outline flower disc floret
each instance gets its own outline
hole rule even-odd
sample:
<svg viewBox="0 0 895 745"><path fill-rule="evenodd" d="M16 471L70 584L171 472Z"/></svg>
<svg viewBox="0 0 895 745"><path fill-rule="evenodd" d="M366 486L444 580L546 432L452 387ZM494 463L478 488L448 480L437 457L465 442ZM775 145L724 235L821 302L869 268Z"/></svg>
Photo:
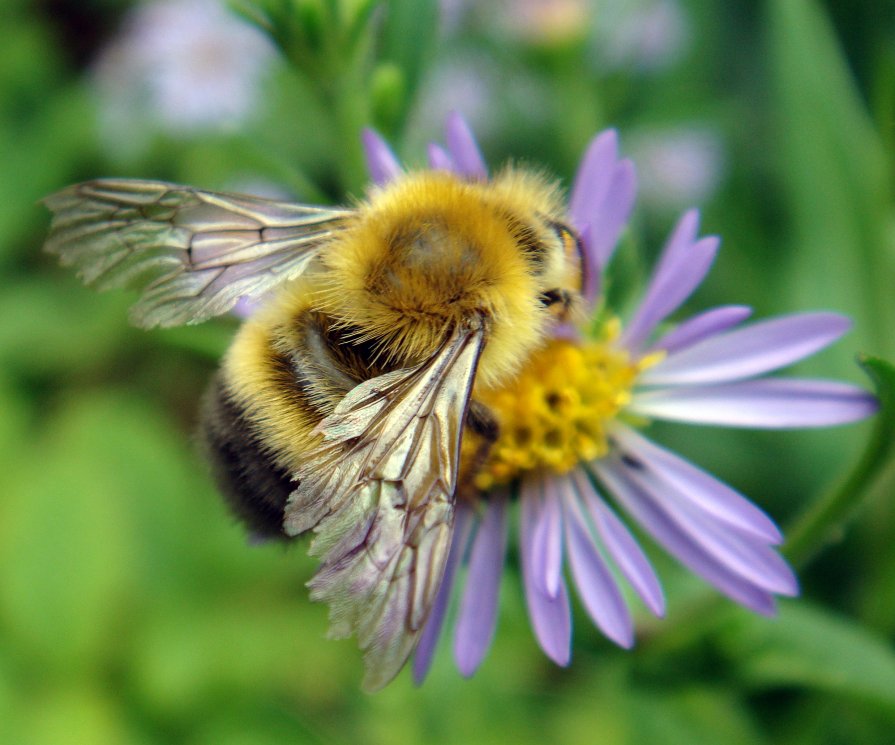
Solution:
<svg viewBox="0 0 895 745"><path fill-rule="evenodd" d="M659 359L655 354L634 360L628 351L615 343L619 335L619 324L613 320L605 324L597 340L572 341L555 338L531 357L521 374L508 387L477 393L476 398L492 412L499 426L499 436L482 468L476 473L475 486L482 491L511 482L526 471L544 470L560 474L570 472L578 463L602 457L608 452L607 426L630 402L634 383L641 372Z"/></svg>

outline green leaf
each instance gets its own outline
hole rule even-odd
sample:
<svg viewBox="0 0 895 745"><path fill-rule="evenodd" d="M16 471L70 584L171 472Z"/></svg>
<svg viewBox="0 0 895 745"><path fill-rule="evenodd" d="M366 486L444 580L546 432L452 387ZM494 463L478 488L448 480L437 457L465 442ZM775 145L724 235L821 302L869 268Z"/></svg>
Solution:
<svg viewBox="0 0 895 745"><path fill-rule="evenodd" d="M829 492L810 507L789 531L784 553L796 565L805 563L811 556L840 535L861 504L877 476L891 459L895 444L895 366L877 357L862 356L857 360L874 384L880 405L871 436L862 456L850 474Z"/></svg>
<svg viewBox="0 0 895 745"><path fill-rule="evenodd" d="M127 342L128 335L133 333L127 327L127 308L134 298L123 292L98 294L84 287L73 278L64 277L61 271L48 273L38 278L29 278L0 284L0 317L16 321L0 325L0 359L5 367L35 373L70 377L79 371L99 367Z"/></svg>
<svg viewBox="0 0 895 745"><path fill-rule="evenodd" d="M313 68L320 53L324 31L325 8L320 0L229 0L230 7L247 21L269 35L285 56L301 69Z"/></svg>
<svg viewBox="0 0 895 745"><path fill-rule="evenodd" d="M895 652L886 640L859 626L857 622L833 614L826 610L802 601L783 601L778 619L771 620L741 613L720 636L722 648L732 661L735 673L753 688L804 687L866 701L895 712Z"/></svg>
<svg viewBox="0 0 895 745"><path fill-rule="evenodd" d="M371 83L371 102L374 120L386 131L392 131L398 126L406 100L406 77L404 71L394 63L384 63L377 66L373 73Z"/></svg>
<svg viewBox="0 0 895 745"><path fill-rule="evenodd" d="M158 334L158 339L175 349L182 349L214 361L219 361L232 341L236 324L233 318L225 317L210 323L196 326L176 327L160 330Z"/></svg>
<svg viewBox="0 0 895 745"><path fill-rule="evenodd" d="M354 740L343 734L345 726L330 713L315 717L323 722L316 721L313 712L309 712L307 705L289 710L278 704L276 699L262 700L242 706L238 703L225 706L216 705L207 715L194 719L195 734L190 738L190 745L283 745L288 742L303 745L347 745Z"/></svg>
<svg viewBox="0 0 895 745"><path fill-rule="evenodd" d="M141 742L124 719L123 713L104 689L85 686L83 679L67 688L41 690L39 694L31 697L21 712L25 735L14 741L26 745L44 745L48 743L89 743L93 745L116 745Z"/></svg>
<svg viewBox="0 0 895 745"><path fill-rule="evenodd" d="M892 189L883 147L848 70L848 66L824 12L815 0L770 0L769 5L769 54L774 77L778 132L772 143L783 193L783 208L790 216L794 252L789 266L782 266L780 274L794 293L797 307L828 307L853 314L857 325L849 340L856 347L887 355L895 354L895 336L891 332L891 320L895 315L895 294L891 290L893 263L889 217Z"/></svg>
<svg viewBox="0 0 895 745"><path fill-rule="evenodd" d="M106 393L81 396L49 412L45 431L25 456L3 468L8 477L0 510L0 612L6 632L30 658L37 659L46 669L75 670L85 676L116 654L127 637L122 634L126 614L145 598L158 596L160 589L185 579L183 555L177 550L197 534L190 501L196 501L195 480L183 465L188 449L152 409L132 397Z"/></svg>
<svg viewBox="0 0 895 745"><path fill-rule="evenodd" d="M0 411L4 412L0 418L0 462L14 463L18 460L25 449L25 443L22 434L25 430L33 413L24 398L16 388L5 370L0 375Z"/></svg>
<svg viewBox="0 0 895 745"><path fill-rule="evenodd" d="M18 728L18 713L20 709L20 694L13 682L8 667L8 662L4 654L0 659L0 742L16 742L21 740L14 734Z"/></svg>
<svg viewBox="0 0 895 745"><path fill-rule="evenodd" d="M437 46L439 4L433 0L392 0L384 6L385 16L379 39L379 50L378 59L382 62L395 64L403 73L404 91L402 118L406 117L410 105L413 101L418 87L428 67ZM385 135L394 135L397 130L384 130Z"/></svg>
<svg viewBox="0 0 895 745"><path fill-rule="evenodd" d="M630 743L661 743L665 745L715 745L720 742L729 745L753 745L764 741L741 702L731 693L721 688L682 687L674 692L641 690L631 694L630 699L631 732Z"/></svg>
<svg viewBox="0 0 895 745"><path fill-rule="evenodd" d="M133 632L135 649L130 665L136 690L151 707L163 715L190 718L190 712L205 707L224 691L230 696L248 695L270 700L285 690L311 710L337 699L345 686L355 685L360 663L354 655L346 654L347 646L321 643L325 624L325 614L305 598L286 599L274 588L265 585L255 578L256 588L230 586L226 592L173 598L167 603L154 603ZM295 586L300 589L302 576L295 571ZM280 552L278 560L287 565L290 560Z"/></svg>
<svg viewBox="0 0 895 745"><path fill-rule="evenodd" d="M381 4L379 0L348 0L344 5L343 13L345 17L346 39L349 46L354 46L360 42L369 25L375 10Z"/></svg>
<svg viewBox="0 0 895 745"><path fill-rule="evenodd" d="M4 492L0 538L0 610L11 636L45 665L87 669L95 663L114 628L115 620L112 610L126 591L129 574L121 499L108 473L94 468L78 445L76 431L57 440L54 434L19 463L9 465L13 473Z"/></svg>

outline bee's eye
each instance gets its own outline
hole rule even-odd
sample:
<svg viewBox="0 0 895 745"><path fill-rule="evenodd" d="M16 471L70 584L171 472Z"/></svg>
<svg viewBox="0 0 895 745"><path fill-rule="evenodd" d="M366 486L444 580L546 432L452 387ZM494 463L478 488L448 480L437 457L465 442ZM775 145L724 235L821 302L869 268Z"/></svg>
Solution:
<svg viewBox="0 0 895 745"><path fill-rule="evenodd" d="M548 309L556 318L560 319L565 318L572 304L573 300L572 295L567 291L560 289L553 289L542 293L539 298L542 305Z"/></svg>
<svg viewBox="0 0 895 745"><path fill-rule="evenodd" d="M549 307L561 301L560 292L559 290L550 290L541 294L539 299L542 305L546 307Z"/></svg>

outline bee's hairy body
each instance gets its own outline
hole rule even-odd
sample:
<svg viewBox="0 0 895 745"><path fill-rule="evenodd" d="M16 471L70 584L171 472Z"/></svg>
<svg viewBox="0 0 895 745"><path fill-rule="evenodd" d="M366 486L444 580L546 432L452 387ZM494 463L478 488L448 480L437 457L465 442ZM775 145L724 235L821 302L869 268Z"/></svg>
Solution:
<svg viewBox="0 0 895 745"><path fill-rule="evenodd" d="M541 342L549 324L569 313L579 283L576 250L561 242L568 237L553 188L531 174L510 170L489 185L463 181L443 172L412 175L389 188L375 192L301 278L285 285L240 329L207 396L202 417L206 445L219 485L239 518L257 535L283 537L282 510L295 484L292 477L321 443L316 429L355 385L384 373L414 366L434 355L450 329L478 316L485 325L487 339L477 368L476 386L500 386ZM473 401L463 424L482 442L474 458L460 463L459 485L465 485L498 432L486 409Z"/></svg>
<svg viewBox="0 0 895 745"><path fill-rule="evenodd" d="M220 487L235 513L257 537L285 538L315 531L309 550L321 563L309 585L312 599L329 603L332 636L356 635L367 660L366 688L379 689L395 676L414 649L436 597L452 541L456 499L466 496L497 435L499 423L475 396L508 385L547 336L551 324L570 318L582 288L580 244L568 228L556 188L539 176L510 167L490 180L467 180L446 172L404 173L350 209L317 207L153 181L103 179L74 185L46 198L54 217L46 247L98 289L138 285L143 292L131 311L134 322L145 327L196 323L230 310L241 297L266 298L239 331L201 407L203 438Z"/></svg>

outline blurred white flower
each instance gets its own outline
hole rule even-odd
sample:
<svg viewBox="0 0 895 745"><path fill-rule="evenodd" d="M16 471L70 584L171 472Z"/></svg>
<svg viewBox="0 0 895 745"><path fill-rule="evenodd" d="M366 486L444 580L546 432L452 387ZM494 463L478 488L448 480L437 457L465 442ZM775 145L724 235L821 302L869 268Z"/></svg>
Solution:
<svg viewBox="0 0 895 745"><path fill-rule="evenodd" d="M586 35L592 13L593 0L521 0L503 0L503 2L489 4L495 23L506 32L531 44L550 46L581 38Z"/></svg>
<svg viewBox="0 0 895 745"><path fill-rule="evenodd" d="M440 30L443 35L450 35L457 31L463 23L470 9L471 3L467 0L440 0L439 5Z"/></svg>
<svg viewBox="0 0 895 745"><path fill-rule="evenodd" d="M479 53L471 55L455 55L449 60L436 64L422 82L420 93L411 113L406 144L408 150L425 150L428 134L439 128L440 124L450 111L462 111L464 116L481 132L484 140L492 135L496 126L494 101L497 91L497 81L493 73L496 68L494 61Z"/></svg>
<svg viewBox="0 0 895 745"><path fill-rule="evenodd" d="M652 129L633 134L628 140L628 150L637 167L640 193L645 202L658 209L675 211L687 205L704 203L712 196L718 187L724 174L726 163L724 146L720 133L707 127L691 125L665 129Z"/></svg>
<svg viewBox="0 0 895 745"><path fill-rule="evenodd" d="M420 93L412 111L404 144L408 152L425 150L431 132L437 129L451 112L461 112L483 141L491 140L507 122L521 116L529 126L541 123L549 117L549 93L539 81L523 71L507 70L493 57L479 51L454 54L435 65L421 86Z"/></svg>
<svg viewBox="0 0 895 745"><path fill-rule="evenodd" d="M595 48L597 52L597 63L602 68L631 68L647 72L659 71L673 65L686 50L690 39L690 23L678 0L592 0L595 8Z"/></svg>
<svg viewBox="0 0 895 745"><path fill-rule="evenodd" d="M129 140L155 127L176 135L187 135L199 131L232 127L248 118L259 103L259 86L275 59L275 48L262 33L228 11L220 0L156 0L137 6L127 19L120 35L102 52L95 65L93 78L100 100L100 114L105 134L116 140Z"/></svg>
<svg viewBox="0 0 895 745"><path fill-rule="evenodd" d="M592 62L601 71L623 68L647 72L659 71L673 65L687 49L691 34L689 19L678 0L501 0L491 3L480 3L476 10L484 26L515 39L536 46L555 46L587 38ZM452 8L459 0L442 0Z"/></svg>

